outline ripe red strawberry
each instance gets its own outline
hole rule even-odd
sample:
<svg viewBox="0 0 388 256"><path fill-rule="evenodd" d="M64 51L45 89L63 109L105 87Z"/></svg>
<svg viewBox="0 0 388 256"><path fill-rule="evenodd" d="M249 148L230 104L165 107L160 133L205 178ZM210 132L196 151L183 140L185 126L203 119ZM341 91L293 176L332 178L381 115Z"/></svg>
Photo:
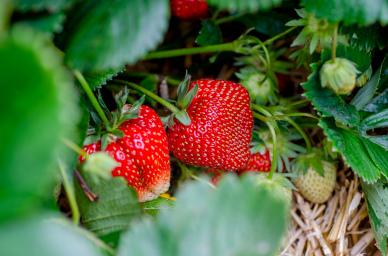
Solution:
<svg viewBox="0 0 388 256"><path fill-rule="evenodd" d="M184 20L197 19L204 18L207 16L208 12L208 5L206 1L204 0L171 0L170 2L172 15Z"/></svg>
<svg viewBox="0 0 388 256"><path fill-rule="evenodd" d="M251 140L253 125L253 119L252 112L250 108L250 100L248 92L242 85L228 81L205 79L195 81L190 84L190 89L198 84L198 92L190 104L187 109L187 113L191 120L190 124L186 126L176 120L168 131L168 137L170 149L176 158L185 163L198 166L207 167L225 170L237 170L245 167L250 155L249 146Z"/></svg>
<svg viewBox="0 0 388 256"><path fill-rule="evenodd" d="M138 117L134 119L130 119L121 124L119 128L124 134L123 138L119 138L114 142L109 143L105 151L109 153L120 165L112 171L112 176L121 176L125 178L130 186L134 188L138 195L139 201L145 201L152 200L168 190L170 182L170 163L167 142L167 137L162 122L154 110L146 106L141 106ZM101 142L98 142L84 146L84 150L89 154L101 150ZM81 163L84 159L80 158Z"/></svg>
<svg viewBox="0 0 388 256"><path fill-rule="evenodd" d="M244 173L248 171L261 172L269 172L271 167L271 163L270 154L268 150L263 154L259 153L260 152L251 155L245 167L239 171L240 174Z"/></svg>

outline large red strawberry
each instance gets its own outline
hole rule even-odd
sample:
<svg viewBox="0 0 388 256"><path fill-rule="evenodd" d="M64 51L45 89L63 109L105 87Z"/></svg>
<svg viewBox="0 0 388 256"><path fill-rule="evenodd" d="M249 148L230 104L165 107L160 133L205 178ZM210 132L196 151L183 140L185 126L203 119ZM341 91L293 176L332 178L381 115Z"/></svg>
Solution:
<svg viewBox="0 0 388 256"><path fill-rule="evenodd" d="M208 12L208 5L206 1L204 0L171 0L170 2L172 15L178 17L178 18L187 20L204 18L207 16Z"/></svg>
<svg viewBox="0 0 388 256"><path fill-rule="evenodd" d="M270 154L268 150L263 154L260 153L260 152L252 154L249 159L246 166L243 169L239 170L240 175L241 174L249 171L260 172L269 172L271 167L271 163Z"/></svg>
<svg viewBox="0 0 388 256"><path fill-rule="evenodd" d="M253 125L253 119L252 112L250 108L250 100L248 92L242 85L229 81L205 79L195 81L190 84L190 89L198 84L198 92L187 108L187 113L191 120L190 124L186 126L176 120L173 125L169 128L168 133L169 147L176 158L185 163L197 166L208 167L225 170L237 170L245 167L250 155L249 145L251 140Z"/></svg>
<svg viewBox="0 0 388 256"><path fill-rule="evenodd" d="M167 137L162 122L154 110L146 106L141 106L138 117L124 122L118 127L125 135L108 144L105 151L109 153L120 165L112 171L112 176L121 176L125 178L130 186L134 188L138 195L139 201L145 201L152 200L168 190L170 182L170 163L167 142ZM101 142L98 142L84 146L84 150L89 154L101 150ZM80 161L85 160L80 157Z"/></svg>

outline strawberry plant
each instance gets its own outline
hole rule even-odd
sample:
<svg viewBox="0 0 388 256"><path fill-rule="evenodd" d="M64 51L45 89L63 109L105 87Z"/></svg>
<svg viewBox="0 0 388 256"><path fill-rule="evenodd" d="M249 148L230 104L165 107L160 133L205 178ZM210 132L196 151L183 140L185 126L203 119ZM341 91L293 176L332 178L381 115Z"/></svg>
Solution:
<svg viewBox="0 0 388 256"><path fill-rule="evenodd" d="M94 0L2 0L0 4L0 160L2 177L0 181L0 255L249 255L333 255L388 254L388 74L387 40L388 6L387 1L285 0L119 0L110 1Z"/></svg>

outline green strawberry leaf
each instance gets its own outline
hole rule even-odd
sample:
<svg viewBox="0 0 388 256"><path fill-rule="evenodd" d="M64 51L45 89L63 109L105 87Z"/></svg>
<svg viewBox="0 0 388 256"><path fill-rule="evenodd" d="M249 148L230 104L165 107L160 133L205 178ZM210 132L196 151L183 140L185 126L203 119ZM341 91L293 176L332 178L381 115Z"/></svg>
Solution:
<svg viewBox="0 0 388 256"><path fill-rule="evenodd" d="M303 0L302 3L306 10L315 14L318 18L322 18L326 19L331 22L343 22L346 24L350 24L369 25L377 21L384 25L388 23L388 4L386 1L376 0Z"/></svg>
<svg viewBox="0 0 388 256"><path fill-rule="evenodd" d="M370 80L364 87L360 89L351 102L351 104L355 106L358 110L362 109L364 107L370 102L381 85L381 81L384 81L384 77L388 75L383 73L388 69L388 58L386 57L385 57L380 67Z"/></svg>
<svg viewBox="0 0 388 256"><path fill-rule="evenodd" d="M162 39L168 25L169 9L169 5L167 0L154 1L150 0L133 0L129 1L125 0L107 1L100 0L98 1L86 1L85 6L76 9L83 13L69 17L69 19L82 17L80 21L72 28L72 32L65 48L66 55L65 57L69 65L79 70L97 72L112 69L117 69L121 67L125 64L133 64L142 57L149 51L155 48Z"/></svg>
<svg viewBox="0 0 388 256"><path fill-rule="evenodd" d="M175 113L174 117L180 122L184 125L187 126L191 124L191 120L189 116L185 110L182 110Z"/></svg>
<svg viewBox="0 0 388 256"><path fill-rule="evenodd" d="M375 235L375 238L377 242L377 245L383 255L387 255L388 226L388 183L384 180L378 180L380 181L374 184L370 184L362 183L362 187L366 197L367 203L370 222Z"/></svg>
<svg viewBox="0 0 388 256"><path fill-rule="evenodd" d="M53 214L41 213L39 217L30 218L23 220L8 223L1 226L0 233L0 246L2 255L22 256L29 255L50 256L54 255L61 256L75 255L92 256L101 256L114 251L92 234L82 229L71 224L65 219Z"/></svg>
<svg viewBox="0 0 388 256"><path fill-rule="evenodd" d="M248 28L254 27L258 32L262 33L271 37L281 33L288 28L284 25L291 19L292 19L290 15L282 14L284 13L273 11L260 13L260 15L252 14L248 14L243 16L238 20L241 22Z"/></svg>
<svg viewBox="0 0 388 256"><path fill-rule="evenodd" d="M243 1L239 0L208 0L209 5L216 7L218 9L224 10L228 10L231 12L249 12L253 13L259 11L265 11L278 6L281 4L282 0L247 0Z"/></svg>
<svg viewBox="0 0 388 256"><path fill-rule="evenodd" d="M55 33L58 33L62 31L64 22L66 17L64 13L60 12L49 15L20 21L15 24L20 25L29 26L36 30L46 34L51 37L53 38Z"/></svg>
<svg viewBox="0 0 388 256"><path fill-rule="evenodd" d="M0 38L0 59L5 61L0 61L0 79L2 85L0 91L0 116L1 120L0 129L0 158L2 177L0 183L0 221L9 218L15 218L21 215L28 215L41 207L42 198L50 197L50 187L55 177L57 158L71 159L68 151L61 140L63 137L74 141L77 133L76 128L79 117L79 109L76 101L77 97L71 76L63 65L60 54L47 37L26 27L17 26L5 36Z"/></svg>
<svg viewBox="0 0 388 256"><path fill-rule="evenodd" d="M76 0L19 0L13 2L17 2L15 6L17 10L24 11L24 12L29 11L41 11L46 10L52 12L56 12L70 7Z"/></svg>
<svg viewBox="0 0 388 256"><path fill-rule="evenodd" d="M369 116L362 121L360 127L360 133L361 133L363 137L367 138L371 141L381 146L386 150L388 150L388 136L385 131L385 135L369 135L368 132L377 128L383 129L388 127L388 109L386 109L379 112L377 113Z"/></svg>
<svg viewBox="0 0 388 256"><path fill-rule="evenodd" d="M366 139L362 139L364 145L368 152L370 157L373 161L376 166L380 169L382 174L387 178L388 178L388 160L387 162L388 156L388 151L383 148L380 146Z"/></svg>
<svg viewBox="0 0 388 256"><path fill-rule="evenodd" d="M136 194L133 189L130 188L125 180L121 177L104 180L103 179L98 182L96 182L90 174L83 173L84 179L90 190L98 196L97 201L91 202L85 195L78 182L76 182L76 195L81 214L81 224L89 230L99 236L105 236L112 233L120 232L128 228L133 219L139 216L140 210Z"/></svg>
<svg viewBox="0 0 388 256"><path fill-rule="evenodd" d="M203 21L202 22L202 27L200 30L195 42L200 46L212 45L222 43L222 33L219 27L214 20L205 20Z"/></svg>
<svg viewBox="0 0 388 256"><path fill-rule="evenodd" d="M359 176L366 182L371 183L376 182L380 176L381 171L370 156L366 147L365 148L364 139L357 134L350 130L344 129L336 126L334 122L328 118L323 118L318 124L323 128L324 132L333 145L342 155L344 160L348 165L352 167L353 171Z"/></svg>
<svg viewBox="0 0 388 256"><path fill-rule="evenodd" d="M118 250L118 256L131 255L168 255L172 256L185 255L190 256L198 255L207 256L236 255L275 255L278 251L283 236L286 232L291 197L281 185L269 182L267 178L259 184L259 175L244 175L240 181L237 177L227 175L220 182L216 190L212 190L206 183L198 182L186 185L183 190L178 193L176 203L174 207L161 212L156 218L155 222L146 220L133 226L130 231L123 235ZM245 234L242 240L241 234Z"/></svg>
<svg viewBox="0 0 388 256"><path fill-rule="evenodd" d="M153 200L141 203L140 205L144 213L149 215L150 216L156 217L160 212L168 210L174 206L175 205L175 201L167 199L161 197L157 197L159 198Z"/></svg>
<svg viewBox="0 0 388 256"><path fill-rule="evenodd" d="M92 90L99 89L115 76L124 71L125 67L121 66L116 68L111 68L103 71L97 72L88 72L84 74L85 78Z"/></svg>
<svg viewBox="0 0 388 256"><path fill-rule="evenodd" d="M365 106L363 110L369 112L379 112L387 108L388 108L388 88L386 89L374 98Z"/></svg>

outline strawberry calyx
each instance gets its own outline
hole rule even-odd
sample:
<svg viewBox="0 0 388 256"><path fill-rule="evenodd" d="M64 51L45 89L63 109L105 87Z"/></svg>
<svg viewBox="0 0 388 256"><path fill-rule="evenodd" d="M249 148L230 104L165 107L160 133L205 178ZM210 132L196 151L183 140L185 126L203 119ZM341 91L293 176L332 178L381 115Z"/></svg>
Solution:
<svg viewBox="0 0 388 256"><path fill-rule="evenodd" d="M293 160L292 165L292 171L296 174L300 176L306 174L309 169L312 169L322 176L324 175L324 166L323 162L325 161L324 153L320 149L316 148L314 148L309 152L300 154Z"/></svg>

